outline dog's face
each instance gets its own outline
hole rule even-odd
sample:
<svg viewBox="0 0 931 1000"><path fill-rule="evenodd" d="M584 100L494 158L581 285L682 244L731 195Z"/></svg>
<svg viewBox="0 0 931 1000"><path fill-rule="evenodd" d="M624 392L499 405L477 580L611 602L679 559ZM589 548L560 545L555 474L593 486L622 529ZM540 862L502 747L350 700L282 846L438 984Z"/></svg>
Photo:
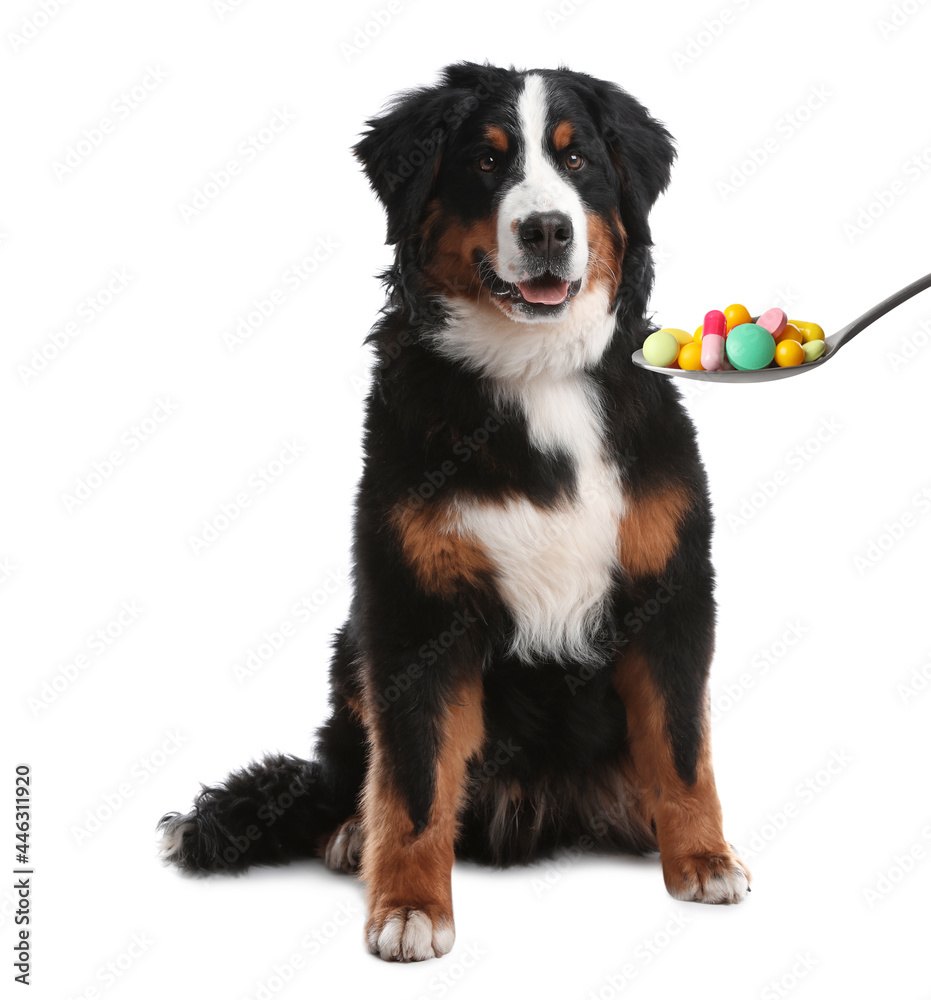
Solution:
<svg viewBox="0 0 931 1000"><path fill-rule="evenodd" d="M648 212L668 182L673 150L668 134L635 100L615 86L567 70L520 72L470 64L447 67L440 85L403 95L385 116L374 120L355 150L388 211L388 242L412 247L427 290L452 302L466 300L522 323L552 322L566 318L580 301L595 295L609 304L616 301L624 276L624 259L629 246L649 244Z"/></svg>

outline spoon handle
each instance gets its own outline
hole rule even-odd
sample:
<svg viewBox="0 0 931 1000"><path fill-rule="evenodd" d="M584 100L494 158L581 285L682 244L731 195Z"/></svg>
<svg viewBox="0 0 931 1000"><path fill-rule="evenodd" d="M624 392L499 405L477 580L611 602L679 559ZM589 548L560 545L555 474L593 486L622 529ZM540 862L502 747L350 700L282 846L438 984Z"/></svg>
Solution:
<svg viewBox="0 0 931 1000"><path fill-rule="evenodd" d="M894 293L884 300L870 308L863 314L828 339L828 344L832 354L863 330L888 312L923 290L931 287L931 274L927 274Z"/></svg>

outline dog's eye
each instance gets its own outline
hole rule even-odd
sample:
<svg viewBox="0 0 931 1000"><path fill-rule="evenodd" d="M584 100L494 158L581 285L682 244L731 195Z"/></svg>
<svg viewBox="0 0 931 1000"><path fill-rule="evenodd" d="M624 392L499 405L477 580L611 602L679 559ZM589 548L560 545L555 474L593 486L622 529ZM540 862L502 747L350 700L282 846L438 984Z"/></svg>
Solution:
<svg viewBox="0 0 931 1000"><path fill-rule="evenodd" d="M573 170L579 170L584 164L584 160L578 153L568 153L565 162L568 169Z"/></svg>
<svg viewBox="0 0 931 1000"><path fill-rule="evenodd" d="M490 155L484 156L477 161L478 169L484 172L492 172L496 171L498 167L498 163L494 156Z"/></svg>

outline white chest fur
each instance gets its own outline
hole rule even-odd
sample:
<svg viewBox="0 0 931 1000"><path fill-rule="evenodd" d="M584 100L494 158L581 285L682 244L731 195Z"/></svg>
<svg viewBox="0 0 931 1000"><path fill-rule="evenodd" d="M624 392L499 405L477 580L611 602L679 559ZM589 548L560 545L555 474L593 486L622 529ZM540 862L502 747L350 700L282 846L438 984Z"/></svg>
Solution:
<svg viewBox="0 0 931 1000"><path fill-rule="evenodd" d="M543 374L509 386L506 394L517 401L526 415L532 441L540 450L568 454L576 466L577 489L575 498L551 510L541 509L522 497L494 505L464 500L457 505L460 531L482 543L497 572L500 595L510 609L516 625L511 651L528 662L541 655L564 660L584 660L592 658L591 637L598 625L618 558L618 526L625 506L617 469L605 458L600 405L584 372L567 374Z"/></svg>

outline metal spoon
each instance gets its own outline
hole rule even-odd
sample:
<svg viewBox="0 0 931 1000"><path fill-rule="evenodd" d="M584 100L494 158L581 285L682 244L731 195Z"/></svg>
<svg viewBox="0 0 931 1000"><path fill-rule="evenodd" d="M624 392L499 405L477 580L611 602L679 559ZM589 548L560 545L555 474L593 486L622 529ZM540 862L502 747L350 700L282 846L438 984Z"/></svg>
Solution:
<svg viewBox="0 0 931 1000"><path fill-rule="evenodd" d="M901 289L868 310L841 330L826 339L826 349L820 358L794 367L769 367L757 370L735 370L715 371L693 370L652 366L645 362L642 350L638 350L632 354L632 361L640 367L663 375L718 382L741 383L761 382L783 378L811 371L835 356L838 351L864 329L891 310L915 295L931 286L931 274L927 274Z"/></svg>

